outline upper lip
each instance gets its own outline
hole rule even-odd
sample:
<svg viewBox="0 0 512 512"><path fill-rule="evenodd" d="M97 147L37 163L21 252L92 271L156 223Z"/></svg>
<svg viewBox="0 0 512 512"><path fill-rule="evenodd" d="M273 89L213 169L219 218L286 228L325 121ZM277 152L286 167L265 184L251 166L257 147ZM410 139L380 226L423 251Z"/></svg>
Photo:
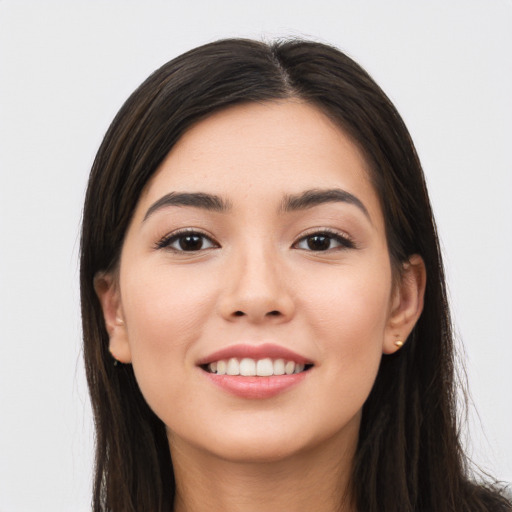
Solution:
<svg viewBox="0 0 512 512"><path fill-rule="evenodd" d="M311 360L287 348L278 345L267 343L255 345L247 344L238 344L227 347L214 352L200 359L197 363L198 366L204 365L221 360L226 360L232 358L250 358L256 360L267 358L276 359L282 359L304 364L314 364Z"/></svg>

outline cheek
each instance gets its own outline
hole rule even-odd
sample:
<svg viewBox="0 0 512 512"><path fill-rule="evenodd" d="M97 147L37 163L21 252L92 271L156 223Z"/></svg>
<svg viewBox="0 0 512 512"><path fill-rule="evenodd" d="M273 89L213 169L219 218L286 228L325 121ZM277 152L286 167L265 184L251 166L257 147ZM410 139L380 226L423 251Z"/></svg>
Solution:
<svg viewBox="0 0 512 512"><path fill-rule="evenodd" d="M382 263L369 261L366 265L366 271L353 267L346 267L327 272L323 275L317 273L313 280L302 280L302 290L297 294L304 298L304 310L309 313L316 329L320 329L328 339L338 339L340 344L357 347L381 342L387 322L390 304L391 288L391 272L388 265Z"/></svg>
<svg viewBox="0 0 512 512"><path fill-rule="evenodd" d="M192 280L190 271L163 265L157 265L144 268L139 267L137 272L132 272L126 275L122 287L123 310L128 331L128 338L135 370L149 368L156 376L161 368L177 370L179 363L183 366L183 361L189 347L200 338L207 319L211 313L214 302L215 289L199 273L195 273Z"/></svg>
<svg viewBox="0 0 512 512"><path fill-rule="evenodd" d="M156 264L147 266L137 265L137 272L128 272L121 276L121 288L123 307L132 359L132 365L140 389L148 404L160 418L166 418L170 409L182 407L183 384L187 382L195 368L189 350L201 337L215 301L215 290L212 283L199 272L191 273L195 276L192 280L190 269L172 268L167 265Z"/></svg>
<svg viewBox="0 0 512 512"><path fill-rule="evenodd" d="M303 308L310 313L307 325L310 337L314 340L323 362L325 379L336 392L337 396L350 398L353 410L360 408L366 399L372 387L379 367L387 325L391 291L391 272L388 265L376 263L368 266L366 273L356 269L343 268L322 280L317 274L315 282L309 282L303 292L304 297L309 296L308 302Z"/></svg>

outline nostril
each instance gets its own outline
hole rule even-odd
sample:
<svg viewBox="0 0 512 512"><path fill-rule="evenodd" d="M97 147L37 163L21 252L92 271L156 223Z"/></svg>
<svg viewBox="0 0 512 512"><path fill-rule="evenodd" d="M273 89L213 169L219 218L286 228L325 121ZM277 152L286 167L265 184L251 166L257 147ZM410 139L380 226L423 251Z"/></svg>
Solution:
<svg viewBox="0 0 512 512"><path fill-rule="evenodd" d="M272 310L264 314L264 317L268 318L269 317L279 317L284 316L282 312L278 310ZM247 313L241 310L237 310L231 313L231 317L243 317L247 316L252 317L251 313L247 314Z"/></svg>

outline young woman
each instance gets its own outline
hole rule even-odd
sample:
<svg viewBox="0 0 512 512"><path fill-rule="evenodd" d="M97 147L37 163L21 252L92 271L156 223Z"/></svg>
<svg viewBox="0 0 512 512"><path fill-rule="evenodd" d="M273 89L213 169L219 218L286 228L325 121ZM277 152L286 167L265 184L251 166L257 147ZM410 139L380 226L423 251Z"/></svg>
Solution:
<svg viewBox="0 0 512 512"><path fill-rule="evenodd" d="M108 130L91 171L83 216L81 280L85 362L97 429L96 471L93 502L95 511L254 511L258 510L323 511L480 511L511 510L510 504L491 486L473 482L459 442L455 406L453 343L443 272L435 226L420 164L404 122L383 92L358 65L334 48L313 42L291 41L269 45L247 40L225 40L197 48L166 64L146 80L126 102Z"/></svg>

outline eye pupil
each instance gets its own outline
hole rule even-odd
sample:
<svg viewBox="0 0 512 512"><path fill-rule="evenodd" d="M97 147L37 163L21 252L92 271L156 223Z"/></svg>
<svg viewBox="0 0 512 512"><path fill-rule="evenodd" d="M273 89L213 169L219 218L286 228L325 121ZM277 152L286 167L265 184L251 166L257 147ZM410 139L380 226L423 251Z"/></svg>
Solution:
<svg viewBox="0 0 512 512"><path fill-rule="evenodd" d="M180 249L184 251L196 251L201 249L203 244L203 240L202 236L191 234L192 235L187 235L180 237L179 242Z"/></svg>
<svg viewBox="0 0 512 512"><path fill-rule="evenodd" d="M324 235L315 235L308 237L307 241L308 249L316 251L324 251L330 249L330 245L331 237Z"/></svg>

